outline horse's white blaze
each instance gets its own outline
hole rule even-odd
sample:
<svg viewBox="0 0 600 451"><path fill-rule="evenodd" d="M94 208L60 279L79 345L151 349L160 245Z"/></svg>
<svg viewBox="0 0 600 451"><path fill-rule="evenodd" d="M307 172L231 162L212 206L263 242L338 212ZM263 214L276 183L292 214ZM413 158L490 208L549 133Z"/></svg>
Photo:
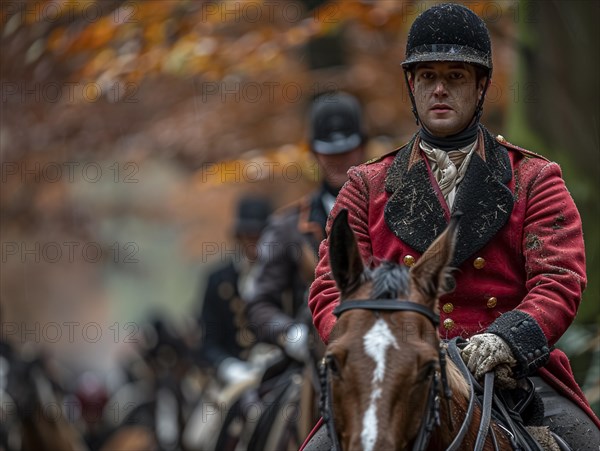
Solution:
<svg viewBox="0 0 600 451"><path fill-rule="evenodd" d="M398 344L387 324L384 320L378 319L370 330L363 336L363 345L365 353L375 361L375 368L373 374L373 390L371 393L369 406L366 411L363 418L363 429L361 433L362 446L365 451L373 451L377 438L378 431L377 416L377 401L381 395L380 383L384 380L386 364L386 356L388 348L391 347L398 349Z"/></svg>
<svg viewBox="0 0 600 451"><path fill-rule="evenodd" d="M373 451L377 438L377 432L378 428L376 410L376 404L377 400L381 395L381 389L377 388L371 393L370 404L363 418L363 428L361 434L361 440L364 451Z"/></svg>
<svg viewBox="0 0 600 451"><path fill-rule="evenodd" d="M381 319L378 319L371 329L367 332L363 338L363 345L366 354L374 360L376 365L373 376L373 384L383 381L386 363L386 355L388 347L392 346L397 349L398 349L397 341L385 321Z"/></svg>

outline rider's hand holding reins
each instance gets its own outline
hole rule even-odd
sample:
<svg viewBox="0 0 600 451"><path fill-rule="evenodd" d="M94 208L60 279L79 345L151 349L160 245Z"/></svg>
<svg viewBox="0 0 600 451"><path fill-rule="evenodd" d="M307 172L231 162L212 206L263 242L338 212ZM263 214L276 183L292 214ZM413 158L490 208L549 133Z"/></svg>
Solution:
<svg viewBox="0 0 600 451"><path fill-rule="evenodd" d="M223 382L227 384L236 384L253 380L257 377L258 369L250 363L233 357L228 357L218 366L217 373L217 377Z"/></svg>
<svg viewBox="0 0 600 451"><path fill-rule="evenodd" d="M469 369L474 375L476 379L481 379L485 374L501 364L507 364L512 367L516 361L507 343L497 335L490 333L476 334L468 340L468 343L462 351L462 357Z"/></svg>

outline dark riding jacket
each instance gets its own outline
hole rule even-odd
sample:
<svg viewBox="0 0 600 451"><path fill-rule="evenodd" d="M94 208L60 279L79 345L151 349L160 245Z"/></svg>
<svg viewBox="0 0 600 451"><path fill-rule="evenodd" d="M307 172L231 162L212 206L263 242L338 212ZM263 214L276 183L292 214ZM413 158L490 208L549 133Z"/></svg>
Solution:
<svg viewBox="0 0 600 451"><path fill-rule="evenodd" d="M227 357L245 358L244 352L254 340L254 336L246 327L247 323L244 312L244 304L240 297L238 287L238 281L240 277L240 271L232 259L215 270L209 275L203 297L198 301L203 305L198 320L202 333L203 339L200 357L203 364L216 367Z"/></svg>
<svg viewBox="0 0 600 451"><path fill-rule="evenodd" d="M468 337L485 331L496 333L508 343L517 361L516 375L528 375L536 371L555 388L579 405L600 425L574 379L566 354L552 347L573 321L586 283L584 247L580 216L563 180L559 166L534 153L510 144L501 136L494 137L481 126L478 146L456 194L453 210L462 212L454 258L450 265L454 267L455 290L440 299L441 322L439 331L441 338ZM339 194L328 223L343 209L349 210L349 222L355 233L363 260L374 266L383 259L411 266L445 228L451 214L415 136L409 144L379 159L351 169L348 181ZM332 278L328 254L328 240L320 245L320 258L308 300L315 324L323 340L327 341L335 320L332 311L339 302L339 293Z"/></svg>
<svg viewBox="0 0 600 451"><path fill-rule="evenodd" d="M291 324L298 320L298 316L303 312L309 317L306 301L306 293L309 285L313 278L319 243L324 239L327 216L323 202L326 191L322 188L314 193L306 196L273 214L261 236L259 247L258 260L250 276L243 295L247 305L246 311L249 324L260 340L278 344L281 336Z"/></svg>

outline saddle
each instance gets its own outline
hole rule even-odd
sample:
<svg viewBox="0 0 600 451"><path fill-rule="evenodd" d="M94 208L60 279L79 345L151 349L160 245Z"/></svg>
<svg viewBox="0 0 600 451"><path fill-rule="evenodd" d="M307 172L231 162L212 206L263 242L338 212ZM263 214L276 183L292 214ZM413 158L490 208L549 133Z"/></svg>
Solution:
<svg viewBox="0 0 600 451"><path fill-rule="evenodd" d="M464 339L457 337L447 342L447 350L448 356L461 372L470 385L471 396L465 424L469 423L472 416L474 405L478 403L482 411L477 441L482 449L489 430L492 417L507 434L515 451L543 451L549 448L543 448L538 441L541 437L545 445L548 441L551 449L557 449L561 451L571 451L570 447L562 439L549 430L550 437L545 437L539 433L544 415L544 407L541 397L536 393L534 384L528 377L520 381L517 387L500 389L494 389L494 371L486 374L483 386L476 380L467 367L460 354L460 349L467 343ZM492 431L492 438L495 445L495 438ZM478 449L477 443L475 449Z"/></svg>

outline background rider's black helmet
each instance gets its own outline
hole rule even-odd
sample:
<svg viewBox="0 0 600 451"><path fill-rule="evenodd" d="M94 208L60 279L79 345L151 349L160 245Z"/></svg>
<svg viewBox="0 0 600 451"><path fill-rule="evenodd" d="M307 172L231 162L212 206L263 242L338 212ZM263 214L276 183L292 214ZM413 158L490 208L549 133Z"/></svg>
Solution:
<svg viewBox="0 0 600 451"><path fill-rule="evenodd" d="M431 7L418 16L412 25L408 35L405 61L402 62L402 66L405 70L420 62L433 62L456 61L478 65L488 69L488 76L491 72L492 66L492 56L490 36L487 28L483 20L465 6L454 4L442 4Z"/></svg>
<svg viewBox="0 0 600 451"><path fill-rule="evenodd" d="M248 195L241 198L238 203L235 221L234 230L236 235L259 235L267 224L268 218L272 211L271 205L268 199L260 196Z"/></svg>
<svg viewBox="0 0 600 451"><path fill-rule="evenodd" d="M362 114L360 104L354 96L341 92L323 93L312 102L310 113L310 147L314 152L328 155L346 153L358 147L366 140L362 125Z"/></svg>

